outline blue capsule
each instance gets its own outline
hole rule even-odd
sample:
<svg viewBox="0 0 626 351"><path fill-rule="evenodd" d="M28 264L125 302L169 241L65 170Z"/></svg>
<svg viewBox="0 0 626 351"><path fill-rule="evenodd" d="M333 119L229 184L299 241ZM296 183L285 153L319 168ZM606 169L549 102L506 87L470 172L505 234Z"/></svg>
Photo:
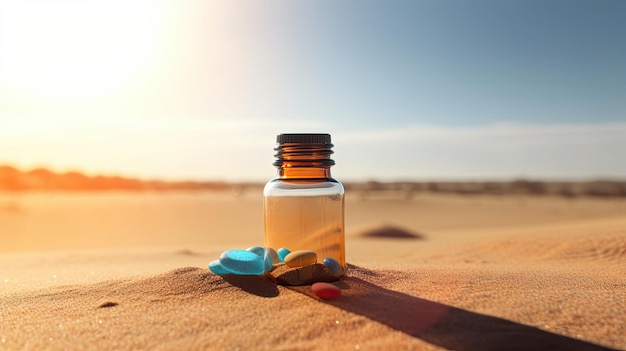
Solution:
<svg viewBox="0 0 626 351"><path fill-rule="evenodd" d="M220 257L219 262L224 268L234 274L251 275L258 275L264 273L265 269L265 263L263 257L253 252L244 250L227 250Z"/></svg>
<svg viewBox="0 0 626 351"><path fill-rule="evenodd" d="M219 260L214 260L209 263L208 267L211 272L215 274L220 275L232 274L232 273L224 268L221 264Z"/></svg>
<svg viewBox="0 0 626 351"><path fill-rule="evenodd" d="M284 262L286 256L292 252L289 249L285 248L279 248L277 251L278 256L280 260L280 262Z"/></svg>
<svg viewBox="0 0 626 351"><path fill-rule="evenodd" d="M328 257L323 260L323 263L330 272L337 276L342 276L344 273L344 271L340 264L336 259L329 257Z"/></svg>

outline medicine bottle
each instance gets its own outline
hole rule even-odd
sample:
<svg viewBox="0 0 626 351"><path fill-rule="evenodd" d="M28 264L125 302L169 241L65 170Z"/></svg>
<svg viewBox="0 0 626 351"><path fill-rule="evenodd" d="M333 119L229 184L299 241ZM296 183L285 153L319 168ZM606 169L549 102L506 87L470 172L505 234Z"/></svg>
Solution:
<svg viewBox="0 0 626 351"><path fill-rule="evenodd" d="M331 158L333 145L329 134L279 134L274 149L275 160L273 165L277 167L277 176L268 182L264 188L264 209L265 245L268 252L278 252L279 261L284 261L281 250L293 256L295 252L313 251L317 259L317 268L331 271L337 279L314 276L319 270L314 270L313 276L308 279L309 272L302 268L300 273L302 285L317 281L329 281L336 280L346 272L345 253L344 212L344 189L341 183L331 177L330 168L336 163ZM299 283L287 282L293 285L300 285Z"/></svg>

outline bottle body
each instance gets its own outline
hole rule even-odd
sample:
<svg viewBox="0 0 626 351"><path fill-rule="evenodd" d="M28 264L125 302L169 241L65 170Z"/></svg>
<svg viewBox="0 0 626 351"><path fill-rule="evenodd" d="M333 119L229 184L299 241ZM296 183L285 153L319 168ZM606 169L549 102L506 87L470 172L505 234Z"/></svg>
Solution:
<svg viewBox="0 0 626 351"><path fill-rule="evenodd" d="M330 168L335 162L330 158L332 145L329 134L282 134L277 137L274 165L278 168L277 176L266 184L264 191L264 208L265 244L266 252L272 254L273 267L268 275L280 284L299 285L307 284L317 281L334 281L344 275L346 270L344 220L344 189L341 183L330 176ZM302 257L307 257L306 263L299 264Z"/></svg>
<svg viewBox="0 0 626 351"><path fill-rule="evenodd" d="M319 263L326 258L332 258L338 261L344 273L346 268L345 253L344 203L344 189L340 182L332 178L324 179L295 180L275 178L266 184L264 191L265 246L272 249L286 248L291 251L308 250L314 251L317 255Z"/></svg>

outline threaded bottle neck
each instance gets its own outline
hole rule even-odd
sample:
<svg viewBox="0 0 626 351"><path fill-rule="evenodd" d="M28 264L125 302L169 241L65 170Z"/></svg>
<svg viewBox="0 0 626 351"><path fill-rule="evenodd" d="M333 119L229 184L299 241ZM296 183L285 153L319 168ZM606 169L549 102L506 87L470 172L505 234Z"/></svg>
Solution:
<svg viewBox="0 0 626 351"><path fill-rule="evenodd" d="M275 160L272 164L278 168L278 174L280 178L330 178L330 167L336 163L330 158L333 153L332 149L331 136L328 134L281 134L277 136L277 142L274 151Z"/></svg>

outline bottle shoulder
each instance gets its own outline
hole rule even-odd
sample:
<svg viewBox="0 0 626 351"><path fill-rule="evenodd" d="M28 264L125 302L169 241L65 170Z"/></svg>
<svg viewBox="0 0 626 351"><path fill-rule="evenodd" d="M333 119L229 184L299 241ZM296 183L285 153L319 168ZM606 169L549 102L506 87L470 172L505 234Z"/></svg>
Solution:
<svg viewBox="0 0 626 351"><path fill-rule="evenodd" d="M343 185L337 180L333 178L315 179L290 179L274 178L267 183L264 188L264 196L314 196L337 195L344 195L344 190Z"/></svg>

